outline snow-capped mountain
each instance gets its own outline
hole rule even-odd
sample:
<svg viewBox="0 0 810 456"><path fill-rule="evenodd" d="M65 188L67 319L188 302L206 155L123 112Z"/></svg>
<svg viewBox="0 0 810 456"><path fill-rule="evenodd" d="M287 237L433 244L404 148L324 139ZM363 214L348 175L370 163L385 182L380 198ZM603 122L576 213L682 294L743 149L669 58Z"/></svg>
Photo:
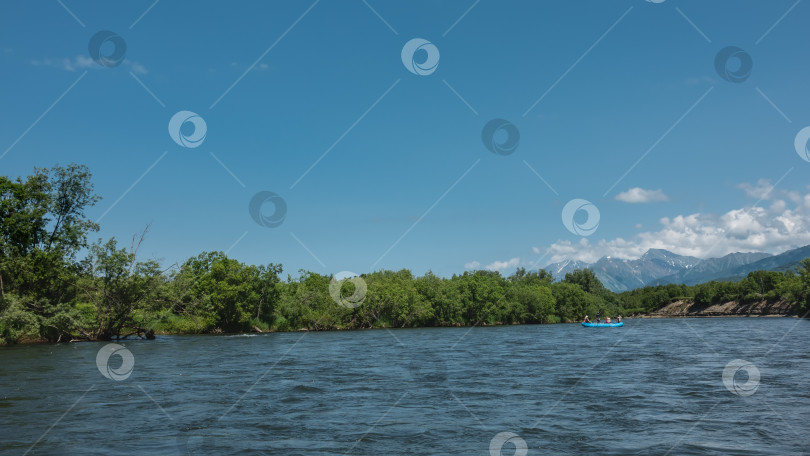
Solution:
<svg viewBox="0 0 810 456"><path fill-rule="evenodd" d="M634 260L618 259L610 257L604 257L591 264L579 261L573 261L566 263L558 263L547 266L546 270L550 271L555 279L563 279L566 273L579 269L587 268L592 269L605 287L613 291L624 291L644 286L651 281L678 273L698 263L699 259L692 257L678 255L668 251L659 249L650 249L641 258Z"/></svg>
<svg viewBox="0 0 810 456"><path fill-rule="evenodd" d="M604 257L593 263L587 263L580 261L561 262L548 265L545 269L551 272L555 279L560 280L564 278L565 274L576 269L591 268L607 289L619 292L650 285L673 283L695 284L713 280L743 276L751 270L762 269L777 269L791 262L795 264L798 260L810 255L810 245L775 256L764 252L742 253L734 253L718 258L712 258L701 260L695 257L679 255L663 249L650 249L638 259L630 260ZM748 269L749 264L756 269Z"/></svg>
<svg viewBox="0 0 810 456"><path fill-rule="evenodd" d="M653 285L673 283L684 283L690 285L706 282L712 280L722 279L731 277L737 269L764 259L774 257L768 253L757 252L755 253L734 253L718 258L708 258L684 270L675 273L671 275L662 277L649 281L646 285Z"/></svg>

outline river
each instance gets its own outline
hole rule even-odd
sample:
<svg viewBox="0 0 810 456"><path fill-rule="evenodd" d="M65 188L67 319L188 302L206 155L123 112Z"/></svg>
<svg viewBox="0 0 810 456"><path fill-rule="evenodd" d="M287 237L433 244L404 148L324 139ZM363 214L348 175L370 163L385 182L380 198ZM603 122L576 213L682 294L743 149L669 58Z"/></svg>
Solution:
<svg viewBox="0 0 810 456"><path fill-rule="evenodd" d="M453 455L637 454L641 455L804 454L810 447L807 425L810 421L810 321L787 318L627 319L623 328L584 328L577 324L350 331L218 336L160 336L154 341L121 341L119 347L96 343L0 347L0 455L120 454Z"/></svg>

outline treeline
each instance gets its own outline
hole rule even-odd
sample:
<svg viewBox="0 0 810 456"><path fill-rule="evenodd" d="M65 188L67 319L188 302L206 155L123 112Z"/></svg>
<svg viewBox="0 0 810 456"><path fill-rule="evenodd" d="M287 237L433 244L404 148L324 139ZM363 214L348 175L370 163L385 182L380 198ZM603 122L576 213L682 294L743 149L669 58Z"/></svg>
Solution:
<svg viewBox="0 0 810 456"><path fill-rule="evenodd" d="M443 278L430 273L416 277L409 270L371 272L351 281L304 270L283 280L281 264L247 265L218 252L206 252L165 269L154 260L139 261L136 253L149 228L134 237L129 248L120 247L117 239L88 243L88 236L99 228L84 213L100 199L93 192L90 172L85 166L73 165L36 170L30 177L13 179L0 176L0 344L33 341L107 340L134 335L149 337L155 332L180 333L348 329L389 327L447 326L569 322L580 320L585 314L624 315L653 311L674 300L684 298L712 302L731 300L791 300L806 308L810 291L810 260L805 261L799 273L756 272L739 283L712 282L693 287L670 285L617 294L605 289L591 270L577 270L556 281L546 270L530 271L520 268L508 277L492 271L474 271Z"/></svg>
<svg viewBox="0 0 810 456"><path fill-rule="evenodd" d="M769 271L752 271L743 279L736 282L728 281L713 281L692 286L672 284L641 288L621 293L619 297L626 307L635 313L648 313L659 309L672 302L680 300L688 301L703 305L721 304L733 301L742 304L747 304L764 301L793 303L798 314L803 315L810 311L810 259L801 260L796 269L783 272Z"/></svg>

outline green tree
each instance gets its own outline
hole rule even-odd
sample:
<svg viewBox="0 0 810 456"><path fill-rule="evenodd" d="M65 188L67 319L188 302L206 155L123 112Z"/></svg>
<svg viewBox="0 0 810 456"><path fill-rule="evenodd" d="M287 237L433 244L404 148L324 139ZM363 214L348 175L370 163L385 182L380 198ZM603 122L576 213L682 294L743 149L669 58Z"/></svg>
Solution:
<svg viewBox="0 0 810 456"><path fill-rule="evenodd" d="M591 269L577 269L566 274L562 282L578 285L584 292L593 294L602 295L608 291L597 277Z"/></svg>
<svg viewBox="0 0 810 456"><path fill-rule="evenodd" d="M552 284L551 290L556 303L558 317L563 321L576 321L584 317L587 295L579 285L567 282L561 282Z"/></svg>
<svg viewBox="0 0 810 456"><path fill-rule="evenodd" d="M550 317L556 313L556 301L549 286L536 285L524 283L519 283L509 288L506 292L506 321L510 323L543 323L548 322Z"/></svg>
<svg viewBox="0 0 810 456"><path fill-rule="evenodd" d="M798 279L799 283L797 287L798 291L796 297L799 304L799 312L804 316L810 309L810 258L802 259L797 267Z"/></svg>
<svg viewBox="0 0 810 456"><path fill-rule="evenodd" d="M450 286L449 281L445 280L429 271L423 276L415 279L415 286L417 291L420 295L423 302L431 306L432 317L429 321L425 320L425 324L442 326L458 324L462 322L461 315L462 311L456 288Z"/></svg>
<svg viewBox="0 0 810 456"><path fill-rule="evenodd" d="M483 321L490 323L494 323L498 321L499 308L503 307L504 290L508 286L508 282L496 271L479 271L469 272L452 277L451 282L457 289L462 312L461 317L465 324L473 325Z"/></svg>
<svg viewBox="0 0 810 456"><path fill-rule="evenodd" d="M0 295L10 290L22 295L33 295L57 302L70 300L75 292L72 286L73 281L65 278L79 272L80 266L76 261L76 254L87 245L87 236L89 232L98 230L98 225L86 219L85 210L96 203L99 197L94 194L90 171L83 165L70 164L66 167L55 166L51 169L35 169L35 173L24 180L20 178L13 180L0 175Z"/></svg>
<svg viewBox="0 0 810 456"><path fill-rule="evenodd" d="M279 329L325 329L339 327L342 323L347 324L351 327L358 327L356 310L341 307L334 302L329 293L329 286L331 277L300 269L298 278L294 280L290 278L279 287L280 292L279 301L273 321L273 326Z"/></svg>
<svg viewBox="0 0 810 456"><path fill-rule="evenodd" d="M90 274L82 278L80 284L87 298L94 304L97 311L95 336L101 340L110 340L114 337L121 337L125 328L137 331L142 330L132 316L144 305L146 297L160 284L161 270L155 261L136 262L137 249L146 233L145 229L137 243L133 242L133 247L128 251L117 246L117 241L113 237L105 243L99 241L91 246L89 260L91 267Z"/></svg>
<svg viewBox="0 0 810 456"><path fill-rule="evenodd" d="M518 267L513 275L509 276L508 280L514 283L521 283L530 285L543 286L549 287L553 280L551 273L543 269L540 269L534 272L528 272L524 267Z"/></svg>
<svg viewBox="0 0 810 456"><path fill-rule="evenodd" d="M15 295L7 294L0 302L0 344L23 342L27 340L35 340L39 337L40 331L41 318L31 310L31 305L26 301L32 298L20 298Z"/></svg>
<svg viewBox="0 0 810 456"><path fill-rule="evenodd" d="M189 291L183 295L177 308L186 313L202 319L207 327L215 327L225 331L239 331L250 330L254 326L263 325L272 319L280 295L276 286L280 280L278 275L282 270L280 265L272 264L261 266L246 265L236 260L228 258L223 252L205 252L189 260L181 267L180 275L184 276L183 280Z"/></svg>

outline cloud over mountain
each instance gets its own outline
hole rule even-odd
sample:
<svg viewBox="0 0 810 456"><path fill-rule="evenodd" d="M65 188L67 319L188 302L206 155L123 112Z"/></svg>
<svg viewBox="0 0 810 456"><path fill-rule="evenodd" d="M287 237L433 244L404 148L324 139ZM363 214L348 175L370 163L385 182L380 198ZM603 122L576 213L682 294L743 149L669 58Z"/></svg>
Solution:
<svg viewBox="0 0 810 456"><path fill-rule="evenodd" d="M485 267L487 270L494 271L503 271L503 270L516 268L520 263L520 257L515 257L505 261L495 261Z"/></svg>
<svg viewBox="0 0 810 456"><path fill-rule="evenodd" d="M604 256L628 259L638 258L650 249L663 249L682 255L694 256L698 258L722 256L734 252L774 252L783 251L810 244L810 194L801 194L795 191L775 190L768 180L760 180L756 185L742 184L738 186L750 197L759 199L752 206L733 209L721 214L699 213L660 218L660 229L638 233L630 238L603 239L593 242L585 237L576 242L565 240L557 241L550 246L551 254L548 263L554 263L569 260L593 262Z"/></svg>

